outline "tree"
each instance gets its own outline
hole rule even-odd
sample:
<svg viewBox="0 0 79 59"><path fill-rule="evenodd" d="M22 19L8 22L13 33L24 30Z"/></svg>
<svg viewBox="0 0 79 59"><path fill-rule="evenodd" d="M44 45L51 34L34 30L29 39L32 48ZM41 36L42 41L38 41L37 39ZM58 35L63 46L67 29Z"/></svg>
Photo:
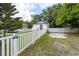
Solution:
<svg viewBox="0 0 79 59"><path fill-rule="evenodd" d="M38 15L34 15L33 17L33 21L36 22L39 20L43 19L43 20L48 22L50 28L51 27L69 27L74 28L75 27L79 28L79 4L77 3L65 3L63 4L56 4L52 6L47 8L48 9L43 10L43 12L42 13Z"/></svg>
<svg viewBox="0 0 79 59"><path fill-rule="evenodd" d="M72 4L74 3L70 3L68 4L62 4L61 8L58 10L58 12L56 20L56 25L62 25L62 27L73 27L71 28L75 27L79 27L79 4L76 3Z"/></svg>
<svg viewBox="0 0 79 59"><path fill-rule="evenodd" d="M23 28L23 21L19 19L21 18L19 17L15 18L14 18L10 24L10 28L8 29L10 33L11 32L12 32L17 29L22 28Z"/></svg>
<svg viewBox="0 0 79 59"><path fill-rule="evenodd" d="M25 22L27 28L29 28L29 29L33 27L33 22L31 20L30 22L28 21Z"/></svg>
<svg viewBox="0 0 79 59"><path fill-rule="evenodd" d="M2 22L2 25L0 26L1 30L4 30L4 36L6 36L5 34L6 34L6 30L10 31L9 30L14 30L21 27L16 27L21 25L17 25L17 24L19 24L19 18L13 18L12 16L14 16L15 14L19 13L15 7L15 5L12 5L11 3L1 3L1 6L3 10L2 12L5 14L5 17L2 18L0 18L0 20ZM17 26L16 26L17 25Z"/></svg>
<svg viewBox="0 0 79 59"><path fill-rule="evenodd" d="M37 23L39 21L43 19L43 21L49 22L48 23L50 28L51 27L57 27L55 24L57 14L58 10L61 6L61 4L56 4L52 6L47 8L48 9L44 9L42 13L38 15L33 15L33 22Z"/></svg>
<svg viewBox="0 0 79 59"><path fill-rule="evenodd" d="M33 24L37 23L37 22L42 20L42 14L37 15L39 14L34 14L36 15L32 15L32 23L35 23Z"/></svg>
<svg viewBox="0 0 79 59"><path fill-rule="evenodd" d="M47 10L43 10L43 19L47 21L49 23L49 27L57 27L55 24L55 22L58 10L60 8L61 4L56 4L52 6L47 8Z"/></svg>

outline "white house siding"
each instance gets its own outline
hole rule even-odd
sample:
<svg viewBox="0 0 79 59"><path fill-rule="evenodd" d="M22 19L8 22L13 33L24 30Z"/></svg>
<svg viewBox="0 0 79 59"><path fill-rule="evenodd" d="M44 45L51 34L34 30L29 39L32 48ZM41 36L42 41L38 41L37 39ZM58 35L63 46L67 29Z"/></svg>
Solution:
<svg viewBox="0 0 79 59"><path fill-rule="evenodd" d="M48 28L47 24L43 24L43 29L47 29Z"/></svg>
<svg viewBox="0 0 79 59"><path fill-rule="evenodd" d="M36 24L34 24L32 28L32 30L37 30L35 29L40 28L40 25Z"/></svg>
<svg viewBox="0 0 79 59"><path fill-rule="evenodd" d="M38 28L40 28L40 24L34 24L32 30L34 30ZM46 29L46 31L48 27L47 24L42 24L43 28L41 29Z"/></svg>

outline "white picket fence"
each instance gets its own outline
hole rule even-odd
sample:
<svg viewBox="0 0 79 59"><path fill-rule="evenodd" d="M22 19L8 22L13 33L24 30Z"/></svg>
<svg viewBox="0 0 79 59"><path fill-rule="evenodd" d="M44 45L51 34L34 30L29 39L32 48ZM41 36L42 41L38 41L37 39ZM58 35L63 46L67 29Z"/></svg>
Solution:
<svg viewBox="0 0 79 59"><path fill-rule="evenodd" d="M39 37L40 39L40 35L41 37L45 32L46 34L46 30L42 30L39 29L35 30L21 34L16 35L19 37L17 38L18 37L14 38L14 36L4 37L5 38L0 38L0 45L1 43L0 47L1 45L0 51L1 49L0 54L3 56L15 56L19 54L21 52L31 44L35 42Z"/></svg>
<svg viewBox="0 0 79 59"><path fill-rule="evenodd" d="M48 28L48 32L52 32L59 33L77 33L78 31L78 29L76 28L71 29L69 28Z"/></svg>

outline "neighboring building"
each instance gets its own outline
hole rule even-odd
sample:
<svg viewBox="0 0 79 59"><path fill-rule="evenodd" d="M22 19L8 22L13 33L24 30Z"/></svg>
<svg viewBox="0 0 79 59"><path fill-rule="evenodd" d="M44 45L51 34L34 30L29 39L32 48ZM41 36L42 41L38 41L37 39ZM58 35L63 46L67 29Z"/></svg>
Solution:
<svg viewBox="0 0 79 59"><path fill-rule="evenodd" d="M38 25L40 25L40 29L47 29L48 27L48 26L47 22L41 21L37 22Z"/></svg>
<svg viewBox="0 0 79 59"><path fill-rule="evenodd" d="M46 29L47 30L48 29L48 25L47 22L41 21L37 22L36 24L34 24L32 29L37 29L35 28L40 27L40 31L42 29Z"/></svg>

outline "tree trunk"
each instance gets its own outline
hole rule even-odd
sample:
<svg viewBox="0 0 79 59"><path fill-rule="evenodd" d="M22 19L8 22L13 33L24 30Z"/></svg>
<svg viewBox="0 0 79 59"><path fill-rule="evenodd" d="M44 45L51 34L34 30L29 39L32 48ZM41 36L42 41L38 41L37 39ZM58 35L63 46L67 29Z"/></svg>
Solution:
<svg viewBox="0 0 79 59"><path fill-rule="evenodd" d="M3 37L7 36L6 35L6 30L4 30L3 33Z"/></svg>

